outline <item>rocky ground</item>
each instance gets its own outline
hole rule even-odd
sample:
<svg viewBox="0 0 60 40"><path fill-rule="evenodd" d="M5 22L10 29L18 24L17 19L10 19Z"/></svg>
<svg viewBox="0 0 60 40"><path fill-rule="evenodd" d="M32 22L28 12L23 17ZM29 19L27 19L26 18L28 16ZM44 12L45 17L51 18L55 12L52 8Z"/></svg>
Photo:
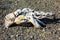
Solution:
<svg viewBox="0 0 60 40"><path fill-rule="evenodd" d="M56 16L58 19L60 15L58 14L60 11L60 0L0 0L0 40L60 40L60 23L58 21L60 20L53 20L55 21L47 20L48 21L46 27L42 29L40 28L41 29L37 29L33 27L27 27L17 26L9 27L8 29L4 29L3 27L5 14L6 15L9 13L14 11L19 8L22 9L26 7L27 9L27 7L33 9L41 11L46 11L44 12L50 11L51 13L51 11L56 14ZM48 22L49 22L49 23L48 24Z"/></svg>

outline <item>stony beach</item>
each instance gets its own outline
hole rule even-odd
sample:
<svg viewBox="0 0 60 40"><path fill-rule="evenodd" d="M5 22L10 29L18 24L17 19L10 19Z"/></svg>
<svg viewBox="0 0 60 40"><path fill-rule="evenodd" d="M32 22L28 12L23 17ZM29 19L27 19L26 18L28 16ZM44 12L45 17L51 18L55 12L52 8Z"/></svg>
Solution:
<svg viewBox="0 0 60 40"><path fill-rule="evenodd" d="M47 21L46 26L47 27L45 27L42 29L43 28L37 29L32 26L31 27L23 26L25 27L21 26L14 26L7 28L9 29L4 29L3 27L4 23L4 19L5 15L9 14L9 13L13 12L18 9L20 8L21 9L25 8L29 8L41 11L48 12L52 12L56 14L56 18L59 18L60 16L59 12L60 14L60 0L0 0L0 40L60 40L60 24L59 20L55 20L53 21L48 19L48 20L45 20L45 23ZM29 24L24 24L27 25Z"/></svg>

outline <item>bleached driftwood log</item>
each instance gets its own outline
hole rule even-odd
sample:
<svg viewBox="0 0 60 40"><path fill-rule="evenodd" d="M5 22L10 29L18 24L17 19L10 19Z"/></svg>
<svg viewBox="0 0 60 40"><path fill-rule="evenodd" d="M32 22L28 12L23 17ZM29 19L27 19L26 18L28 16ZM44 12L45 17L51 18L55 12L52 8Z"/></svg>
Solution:
<svg viewBox="0 0 60 40"><path fill-rule="evenodd" d="M52 12L48 12L38 11L33 10L29 8L25 8L21 10L19 9L14 12L11 13L5 16L5 28L7 28L12 24L14 23L19 24L23 22L31 22L35 27L39 28L40 27L40 23L44 25L46 24L41 21L38 19L42 19L45 18L49 16L53 16L54 14Z"/></svg>

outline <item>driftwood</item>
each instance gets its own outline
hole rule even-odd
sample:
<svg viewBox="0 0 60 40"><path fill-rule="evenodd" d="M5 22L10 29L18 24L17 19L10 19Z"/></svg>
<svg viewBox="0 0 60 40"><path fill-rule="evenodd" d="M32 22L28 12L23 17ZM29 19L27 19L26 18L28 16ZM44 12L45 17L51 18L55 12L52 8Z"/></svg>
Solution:
<svg viewBox="0 0 60 40"><path fill-rule="evenodd" d="M32 9L28 8L23 8L25 9L20 10L22 9L18 9L14 12L10 13L9 14L5 16L4 21L5 19L5 28L7 28L12 24L14 23L19 24L23 22L30 22L35 26L33 27L40 28L40 23L44 25L46 24L39 20L40 19L41 19L55 15L51 12L46 12L40 11L36 11Z"/></svg>

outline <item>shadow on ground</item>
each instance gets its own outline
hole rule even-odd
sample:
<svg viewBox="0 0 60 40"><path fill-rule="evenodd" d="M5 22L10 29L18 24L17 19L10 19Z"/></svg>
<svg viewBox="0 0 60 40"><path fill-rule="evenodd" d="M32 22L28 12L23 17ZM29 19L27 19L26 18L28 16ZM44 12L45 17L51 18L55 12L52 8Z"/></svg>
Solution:
<svg viewBox="0 0 60 40"><path fill-rule="evenodd" d="M44 18L42 19L38 19L41 21L46 24L49 24L54 23L52 24L60 23L60 21L59 23L60 18L56 19L54 19ZM13 24L9 26L11 27L18 26L29 27L33 27L34 25L30 22L26 22L25 23L17 24L13 23ZM43 28L47 26L40 23L41 27L43 27Z"/></svg>

